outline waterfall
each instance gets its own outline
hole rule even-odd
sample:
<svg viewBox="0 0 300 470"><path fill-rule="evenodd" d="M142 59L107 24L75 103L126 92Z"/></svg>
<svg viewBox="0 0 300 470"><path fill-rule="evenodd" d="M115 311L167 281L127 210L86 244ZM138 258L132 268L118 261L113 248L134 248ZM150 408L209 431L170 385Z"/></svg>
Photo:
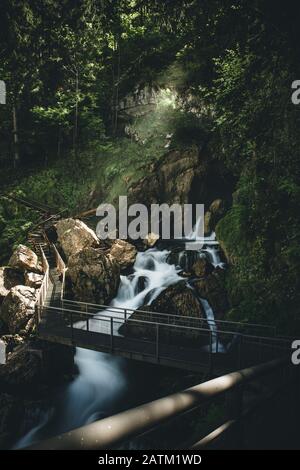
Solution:
<svg viewBox="0 0 300 470"><path fill-rule="evenodd" d="M219 251L217 247L215 246L208 246L202 250L205 254L206 252L208 256L208 258L211 263L215 268L217 267L224 268L224 264L221 260Z"/></svg>
<svg viewBox="0 0 300 470"><path fill-rule="evenodd" d="M75 362L79 372L75 379L68 385L65 388L59 396L54 409L42 414L40 418L40 422L14 445L14 449L25 447L44 438L64 432L96 420L107 415L107 411L113 410L113 404L118 401L126 389L127 385L123 370L125 361L121 358L85 349L76 348Z"/></svg>
<svg viewBox="0 0 300 470"><path fill-rule="evenodd" d="M42 415L39 423L14 445L16 449L27 446L50 435L55 435L88 423L114 412L114 406L125 392L128 385L124 368L125 360L120 358L92 351L77 348L75 358L79 373L75 380L64 389L60 395L55 408ZM111 307L120 307L135 310L142 306L151 304L163 290L183 279L179 274L182 269L178 264L168 262L171 250L153 248L138 253L133 268L133 273L127 276L121 276L119 289L116 298L111 302ZM193 260L206 255L214 267L222 265L217 248L205 245L206 248L193 252ZM210 328L213 333L213 351L217 350L217 329L213 312L208 302L204 299L199 299L203 306ZM98 320L90 320L90 331L97 331ZM190 236L189 240L196 243L197 225ZM183 244L183 251L179 253L179 259L184 262L185 257ZM111 311L99 311L100 316L111 315ZM215 234L213 233L205 241L215 241ZM85 323L77 322L76 328L85 328ZM218 343L218 352L224 352L223 346ZM123 318L123 314L115 312L114 316Z"/></svg>
<svg viewBox="0 0 300 470"><path fill-rule="evenodd" d="M217 326L215 320L213 311L207 300L205 299L200 298L201 303L205 312L207 321L210 329L212 333L212 352L217 353L225 353L226 349L222 343L218 340ZM204 346L204 349L209 350L210 346L211 345L206 345L208 346Z"/></svg>
<svg viewBox="0 0 300 470"><path fill-rule="evenodd" d="M181 270L167 263L167 258L171 251L166 250L160 251L155 248L138 253L133 269L135 270L131 277L121 277L121 284L117 296L113 301L111 305L115 307L120 307L132 309L137 309L145 303L149 304L166 288L182 279L177 273ZM138 286L142 287L139 291Z"/></svg>

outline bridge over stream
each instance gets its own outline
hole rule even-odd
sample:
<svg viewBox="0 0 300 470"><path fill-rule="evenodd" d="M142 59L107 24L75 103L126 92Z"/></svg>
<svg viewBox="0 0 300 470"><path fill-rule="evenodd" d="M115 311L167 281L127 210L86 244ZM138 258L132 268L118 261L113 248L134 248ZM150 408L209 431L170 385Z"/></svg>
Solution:
<svg viewBox="0 0 300 470"><path fill-rule="evenodd" d="M28 242L40 256L45 274L38 296L36 311L36 329L38 337L47 341L100 351L142 361L199 372L208 377L218 377L190 388L101 420L33 445L33 449L113 449L117 448L170 449L245 448L294 448L299 445L296 429L300 412L297 400L300 385L298 368L293 366L290 359L291 338L279 337L272 326L216 320L137 310L74 301L65 297L65 283L66 265L56 245L49 240L47 232L62 215L39 205L34 209L41 212L41 220L28 235ZM195 424L207 414L210 405L217 405L224 410L219 424L203 435ZM34 202L29 201L27 205L34 208Z"/></svg>
<svg viewBox="0 0 300 470"><path fill-rule="evenodd" d="M291 339L278 337L273 326L216 320L169 314L120 308L75 301L65 298L65 281L66 265L56 245L49 238L49 232L65 211L57 211L44 204L11 194L5 194L5 196L40 213L40 219L28 234L28 243L40 256L45 274L43 282L39 291L36 312L36 324L37 336L41 339L61 344L85 348L121 356L132 359L211 374L220 374L237 368L250 366L281 357L290 351Z"/></svg>

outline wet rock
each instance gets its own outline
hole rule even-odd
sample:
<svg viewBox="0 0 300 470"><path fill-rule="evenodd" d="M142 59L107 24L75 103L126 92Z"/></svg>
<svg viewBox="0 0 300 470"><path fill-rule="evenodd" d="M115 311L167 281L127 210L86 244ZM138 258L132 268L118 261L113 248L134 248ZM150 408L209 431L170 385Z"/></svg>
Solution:
<svg viewBox="0 0 300 470"><path fill-rule="evenodd" d="M185 280L167 288L154 300L149 308L155 312L169 313L170 314L184 316L191 316L201 318L204 316L204 313L201 305L198 300L194 295L192 290L186 286Z"/></svg>
<svg viewBox="0 0 300 470"><path fill-rule="evenodd" d="M204 235L206 236L210 235L213 230L213 217L211 212L209 211L208 210L205 214L204 219Z"/></svg>
<svg viewBox="0 0 300 470"><path fill-rule="evenodd" d="M71 281L74 295L77 300L101 304L107 304L116 296L119 284L120 276L120 269L119 265L113 257L109 255L105 255L102 250L90 247L69 257L68 271L68 275Z"/></svg>
<svg viewBox="0 0 300 470"><path fill-rule="evenodd" d="M9 267L0 267L0 305L8 294L11 288L17 285L25 284L24 283L24 274L19 270Z"/></svg>
<svg viewBox="0 0 300 470"><path fill-rule="evenodd" d="M225 201L222 199L215 199L211 204L207 213L206 211L204 222L204 229L205 235L209 235L212 231L214 231L217 224L226 213L227 209L227 205Z"/></svg>
<svg viewBox="0 0 300 470"><path fill-rule="evenodd" d="M216 318L219 319L223 318L224 314L228 309L228 298L225 285L225 271L220 268L216 268L213 272L206 277L198 280L193 283L196 292L199 297L204 298L208 301L214 312Z"/></svg>
<svg viewBox="0 0 300 470"><path fill-rule="evenodd" d="M215 199L211 204L209 209L211 213L212 213L214 217L219 219L223 217L225 214L227 209L227 205L225 201L221 199Z"/></svg>
<svg viewBox="0 0 300 470"><path fill-rule="evenodd" d="M139 276L137 282L136 287L136 291L135 293L137 294L143 291L146 287L149 282L148 278L144 276Z"/></svg>
<svg viewBox="0 0 300 470"><path fill-rule="evenodd" d="M19 332L23 328L25 328L28 322L34 315L36 299L35 289L28 287L19 285L12 288L4 300L1 307L0 318L8 328L9 333L14 334Z"/></svg>
<svg viewBox="0 0 300 470"><path fill-rule="evenodd" d="M26 286L31 287L35 289L39 289L41 286L43 279L43 275L38 274L30 272L26 272L28 273L25 273L25 284Z"/></svg>
<svg viewBox="0 0 300 470"><path fill-rule="evenodd" d="M199 254L197 251L193 250L185 250L179 249L181 250L172 250L170 254L168 255L167 260L168 263L179 267L185 271L186 272L191 272L191 268L196 262L199 258Z"/></svg>
<svg viewBox="0 0 300 470"><path fill-rule="evenodd" d="M146 246L146 247L151 248L154 246L159 239L159 235L152 232L145 237L144 242Z"/></svg>
<svg viewBox="0 0 300 470"><path fill-rule="evenodd" d="M94 231L91 229L84 223L81 220L69 218L58 221L56 225L58 240L65 254L68 258L73 255L86 249L91 247L96 248L100 246L100 243L98 238Z"/></svg>
<svg viewBox="0 0 300 470"><path fill-rule="evenodd" d="M131 315L129 321L120 328L121 332L126 335L142 338L146 338L154 341L157 333L155 324L158 320L158 316L154 313L161 313L173 315L193 317L200 319L205 319L205 313L201 303L194 294L192 289L188 288L184 280L166 289L149 305L145 305ZM191 340L196 339L197 334L195 330L184 328L185 329L165 327L161 326L159 335L162 342L166 341L170 342L174 341L178 344L185 344ZM164 316L162 322L168 322L167 317ZM169 321L171 325L173 321L171 316ZM141 323L141 320L148 322L146 323ZM196 324L200 327L200 322Z"/></svg>
<svg viewBox="0 0 300 470"><path fill-rule="evenodd" d="M42 269L37 256L31 249L24 245L19 244L15 250L12 255L9 261L9 266L20 269L38 273L42 273Z"/></svg>
<svg viewBox="0 0 300 470"><path fill-rule="evenodd" d="M22 389L26 389L28 390L34 386L39 384L40 382L42 371L42 362L40 357L32 352L28 351L20 351L19 353L13 354L6 364L0 367L0 381L1 389L7 391L14 391Z"/></svg>
<svg viewBox="0 0 300 470"><path fill-rule="evenodd" d="M191 269L192 274L196 276L201 278L204 277L213 271L213 267L208 261L205 257L201 257L203 258L198 258L196 262L193 265Z"/></svg>
<svg viewBox="0 0 300 470"><path fill-rule="evenodd" d="M121 269L125 269L133 265L135 261L137 253L136 249L133 245L129 243L124 240L117 239L113 243L109 253L117 262L120 265Z"/></svg>

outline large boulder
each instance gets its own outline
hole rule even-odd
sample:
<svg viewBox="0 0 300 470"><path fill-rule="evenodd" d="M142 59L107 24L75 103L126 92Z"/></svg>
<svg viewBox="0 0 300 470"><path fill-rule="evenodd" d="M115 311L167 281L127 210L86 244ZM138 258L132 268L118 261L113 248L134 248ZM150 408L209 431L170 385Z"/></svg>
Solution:
<svg viewBox="0 0 300 470"><path fill-rule="evenodd" d="M152 248L156 244L159 239L159 235L153 232L151 232L143 239L144 243L147 248Z"/></svg>
<svg viewBox="0 0 300 470"><path fill-rule="evenodd" d="M110 250L110 255L117 261L121 268L121 269L125 269L133 265L135 261L137 253L136 249L133 245L129 243L124 240L117 239L113 243Z"/></svg>
<svg viewBox="0 0 300 470"><path fill-rule="evenodd" d="M83 250L91 247L96 248L100 246L100 243L98 238L94 231L88 227L85 223L80 220L76 219L69 218L67 219L63 219L57 222L56 227L58 240L66 256L69 258L70 256L83 251Z"/></svg>
<svg viewBox="0 0 300 470"><path fill-rule="evenodd" d="M24 328L26 328L27 323L33 318L35 309L36 298L35 289L20 285L12 288L4 300L1 307L0 318L7 327L10 334L14 334L20 332Z"/></svg>
<svg viewBox="0 0 300 470"><path fill-rule="evenodd" d="M197 280L193 283L195 290L200 297L206 299L209 303L212 308L217 319L223 318L224 315L228 309L228 298L226 290L225 281L225 271L220 268L216 268L213 272L204 278Z"/></svg>
<svg viewBox="0 0 300 470"><path fill-rule="evenodd" d="M205 313L201 303L194 294L192 289L188 288L184 280L166 289L149 305L142 307L131 315L129 320L121 327L121 331L126 335L145 338L155 341L157 332L156 327L156 322L167 323L166 327L161 326L159 336L163 343L165 341L171 342L175 340L178 345L194 340L200 341L198 331L188 328L169 327L168 324L174 323L174 318L165 316L164 321L158 317L155 313L161 313L183 317L192 317L205 320ZM195 326L204 326L199 322L195 322ZM203 337L204 343L207 339L204 333ZM187 320L192 327L191 320ZM175 323L180 324L178 320Z"/></svg>
<svg viewBox="0 0 300 470"><path fill-rule="evenodd" d="M191 269L192 274L196 276L201 278L206 276L207 275L212 272L213 268L213 266L209 263L207 259L203 257L198 259L197 260L193 265Z"/></svg>
<svg viewBox="0 0 300 470"><path fill-rule="evenodd" d="M120 266L112 256L104 254L102 250L90 247L70 256L68 266L68 276L71 280L73 292L77 300L101 304L108 304L117 293L120 279Z"/></svg>
<svg viewBox="0 0 300 470"><path fill-rule="evenodd" d="M41 267L37 256L31 249L24 245L20 244L14 251L9 261L9 266L15 268L28 271L40 273L43 271Z"/></svg>
<svg viewBox="0 0 300 470"><path fill-rule="evenodd" d="M24 283L24 274L19 270L9 267L0 267L0 305L8 294L11 288L17 285L25 284Z"/></svg>
<svg viewBox="0 0 300 470"><path fill-rule="evenodd" d="M153 301L149 307L149 310L156 312L159 312L182 316L190 316L199 318L203 318L205 316L201 305L191 289L187 286L185 281L181 281L174 285L170 286L166 289Z"/></svg>
<svg viewBox="0 0 300 470"><path fill-rule="evenodd" d="M25 275L25 285L32 288L37 289L39 289L41 286L43 279L43 275L35 273L29 272L28 271Z"/></svg>

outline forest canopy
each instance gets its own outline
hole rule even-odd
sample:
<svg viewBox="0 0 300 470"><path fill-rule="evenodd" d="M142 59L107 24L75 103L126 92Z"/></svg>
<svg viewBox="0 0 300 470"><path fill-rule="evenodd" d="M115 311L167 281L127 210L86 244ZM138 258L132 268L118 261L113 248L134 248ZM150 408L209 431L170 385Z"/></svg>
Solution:
<svg viewBox="0 0 300 470"><path fill-rule="evenodd" d="M262 0L246 1L172 0L47 0L40 2L33 0L2 0L0 6L0 77L7 85L7 104L0 107L0 152L1 184L61 207L76 208L91 189L105 178L118 194L119 188L115 181L125 169L140 177L140 161L159 157L163 150L159 137L166 134L165 122L176 137L174 145L180 147L204 142L208 152L224 167L232 182L232 207L217 227L217 234L231 264L227 281L231 301L230 318L275 323L283 329L298 324L300 283L299 214L300 193L299 178L299 107L291 102L293 80L300 79L299 5L283 8L281 2ZM170 102L145 123L129 122L121 107L126 97L146 88L159 92L167 90L176 97L179 113ZM0 214L2 259L11 248L12 241L23 236L31 221L29 216L2 204ZM153 131L146 149L142 144L144 137L135 142L125 137L127 125L135 125L135 132L145 133L151 124Z"/></svg>

